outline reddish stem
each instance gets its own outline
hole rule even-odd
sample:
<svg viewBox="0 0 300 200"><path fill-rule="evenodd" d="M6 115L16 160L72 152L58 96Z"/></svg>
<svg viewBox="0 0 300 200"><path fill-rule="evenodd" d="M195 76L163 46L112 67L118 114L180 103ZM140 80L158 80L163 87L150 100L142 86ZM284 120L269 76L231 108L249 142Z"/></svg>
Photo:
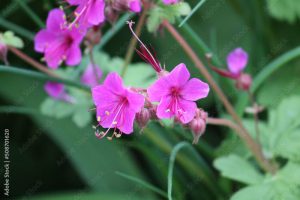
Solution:
<svg viewBox="0 0 300 200"><path fill-rule="evenodd" d="M40 71L41 71L49 75L49 76L56 77L60 77L51 70L47 68L49 67L43 65L35 60L28 56L24 53L16 48L11 46L8 46L8 49L18 57L26 62L32 66Z"/></svg>
<svg viewBox="0 0 300 200"><path fill-rule="evenodd" d="M204 76L212 88L216 93L220 99L223 103L227 111L233 118L237 122L237 126L232 126L232 122L228 120L224 125L226 125L236 130L238 134L244 141L252 152L254 156L262 168L266 171L271 173L275 173L276 169L263 155L261 146L255 142L244 127L241 120L235 111L233 107L221 89L214 80L207 69L206 69L201 61L193 50L180 34L176 30L166 19L163 24L170 33L181 46L194 63L195 65ZM225 121L220 121L223 122Z"/></svg>

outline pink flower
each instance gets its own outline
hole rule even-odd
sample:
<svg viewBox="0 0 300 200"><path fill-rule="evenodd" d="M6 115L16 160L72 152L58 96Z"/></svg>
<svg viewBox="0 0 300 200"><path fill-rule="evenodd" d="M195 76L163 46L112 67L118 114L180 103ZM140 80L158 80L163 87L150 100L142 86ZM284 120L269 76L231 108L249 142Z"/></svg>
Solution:
<svg viewBox="0 0 300 200"><path fill-rule="evenodd" d="M101 79L102 77L102 72L99 67L98 65L92 66L94 65L90 63L86 69L81 77L81 82L89 86L93 87L97 85Z"/></svg>
<svg viewBox="0 0 300 200"><path fill-rule="evenodd" d="M98 25L103 22L104 22L105 18L104 11L105 13L105 0L67 0L67 2L71 5L76 5L77 7L75 11L75 19L71 26L76 23L78 23L82 26L89 26Z"/></svg>
<svg viewBox="0 0 300 200"><path fill-rule="evenodd" d="M167 5L174 4L178 3L180 1L178 0L163 0L163 3Z"/></svg>
<svg viewBox="0 0 300 200"><path fill-rule="evenodd" d="M130 10L131 11L137 13L141 12L142 9L140 0L128 0L128 7Z"/></svg>
<svg viewBox="0 0 300 200"><path fill-rule="evenodd" d="M66 24L64 12L59 9L53 9L48 15L46 28L38 32L34 39L35 45L35 50L38 52L44 53L46 62L48 66L55 69L64 61L66 61L66 64L71 66L79 64L81 60L81 55L80 44L83 38L84 34L78 29L74 29L70 30L65 27Z"/></svg>
<svg viewBox="0 0 300 200"><path fill-rule="evenodd" d="M246 66L248 62L248 56L247 52L246 52L241 48L237 48L228 54L227 59L227 63L229 71L233 74L240 74Z"/></svg>
<svg viewBox="0 0 300 200"><path fill-rule="evenodd" d="M188 123L194 118L197 107L195 101L199 99L204 98L208 95L209 91L209 86L205 83L198 79L194 78L190 79L190 73L186 67L183 63L178 65L168 74L163 76L156 81L153 85L148 88L147 92L151 102L159 102L157 109L157 115L159 119L167 118L171 118L175 116L177 120L184 124Z"/></svg>
<svg viewBox="0 0 300 200"><path fill-rule="evenodd" d="M45 86L44 84L44 89L49 96L56 100L61 100L69 102L74 102L73 98L66 93L64 85L60 83L52 82L48 81L50 82L46 82Z"/></svg>
<svg viewBox="0 0 300 200"><path fill-rule="evenodd" d="M106 132L96 136L103 138L108 132L111 128L118 129L122 133L129 134L133 132L133 123L136 115L142 108L144 104L144 96L124 87L122 81L121 77L116 73L110 73L106 78L103 84L92 88L92 94L93 100L96 106L97 114L97 120L103 128L109 128ZM115 136L115 130L114 133Z"/></svg>
<svg viewBox="0 0 300 200"><path fill-rule="evenodd" d="M249 74L243 73L243 71L246 66L248 62L248 54L241 48L237 48L228 54L227 59L228 70L224 70L216 68L217 67L213 67L211 68L222 76L233 79L236 81L236 88L242 90L248 91L250 89L252 82L252 78Z"/></svg>

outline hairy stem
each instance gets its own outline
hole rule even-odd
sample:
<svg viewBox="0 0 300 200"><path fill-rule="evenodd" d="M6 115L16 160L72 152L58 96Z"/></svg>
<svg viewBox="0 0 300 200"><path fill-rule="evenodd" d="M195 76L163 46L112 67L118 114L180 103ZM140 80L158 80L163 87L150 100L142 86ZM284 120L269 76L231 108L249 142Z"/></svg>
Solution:
<svg viewBox="0 0 300 200"><path fill-rule="evenodd" d="M219 97L227 111L232 117L236 121L237 125L233 127L239 130L238 134L244 141L252 152L254 156L262 168L267 172L274 173L275 169L263 155L261 146L255 142L244 127L241 120L235 111L233 107L221 89L213 79L211 75L193 50L185 40L169 22L165 20L163 23L164 26L181 46L194 63L195 65L204 76L212 88L216 93Z"/></svg>
<svg viewBox="0 0 300 200"><path fill-rule="evenodd" d="M21 51L16 48L12 47L13 46L8 46L9 51L15 54L15 55L29 64L40 71L45 73L49 75L50 76L59 78L57 77L60 77L51 70L47 68L49 67L43 65L30 57Z"/></svg>
<svg viewBox="0 0 300 200"><path fill-rule="evenodd" d="M121 74L122 77L124 77L126 73L128 66L132 59L135 48L137 44L137 39L134 37L132 37L130 41L128 50L126 54L124 63L123 68ZM148 11L147 6L143 9L143 11L139 20L137 24L137 26L135 30L136 35L139 37L141 33L143 25L144 25L146 17L147 11Z"/></svg>

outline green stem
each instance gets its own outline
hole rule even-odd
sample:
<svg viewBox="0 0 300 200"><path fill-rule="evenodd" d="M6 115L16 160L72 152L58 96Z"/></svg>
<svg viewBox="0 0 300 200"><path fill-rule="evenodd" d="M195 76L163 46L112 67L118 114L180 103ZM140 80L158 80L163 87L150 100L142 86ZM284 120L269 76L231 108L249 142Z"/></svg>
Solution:
<svg viewBox="0 0 300 200"><path fill-rule="evenodd" d="M191 145L186 142L181 142L177 144L172 150L171 155L169 161L168 179L168 199L171 200L172 200L172 183L173 171L175 163L176 156L180 149L182 149L184 147L188 147Z"/></svg>
<svg viewBox="0 0 300 200"><path fill-rule="evenodd" d="M0 65L0 72L2 73L6 73L24 76L37 79L43 81L50 81L59 82L69 86L71 86L88 91L90 91L90 88L87 86L72 80L58 78L56 77L49 76L45 74L29 70L27 70L10 66L6 66Z"/></svg>
<svg viewBox="0 0 300 200"><path fill-rule="evenodd" d="M137 40L133 35L130 41L128 50L126 54L125 59L121 73L121 77L122 75L123 79L127 71L128 66L132 59L135 48L137 44ZM145 7L143 11L141 17L140 17L135 30L136 35L139 37L142 31L142 28L145 22L148 10L148 7Z"/></svg>
<svg viewBox="0 0 300 200"><path fill-rule="evenodd" d="M179 25L178 27L179 27L183 26L192 15L207 1L205 0L200 0L197 4L192 10L189 14L189 15L186 16Z"/></svg>
<svg viewBox="0 0 300 200"><path fill-rule="evenodd" d="M200 178L201 178L207 187L217 196L219 196L221 192L222 193L223 193L214 182L215 178L214 179L213 174L207 166L203 163L204 161L201 163L202 168L199 168L199 166L194 164L190 159L183 155L178 155L177 158L178 162L190 173ZM150 129L146 127L144 130L144 136L146 137L152 142L160 149L164 152L168 154L172 151L172 146L166 142L161 138L160 138Z"/></svg>

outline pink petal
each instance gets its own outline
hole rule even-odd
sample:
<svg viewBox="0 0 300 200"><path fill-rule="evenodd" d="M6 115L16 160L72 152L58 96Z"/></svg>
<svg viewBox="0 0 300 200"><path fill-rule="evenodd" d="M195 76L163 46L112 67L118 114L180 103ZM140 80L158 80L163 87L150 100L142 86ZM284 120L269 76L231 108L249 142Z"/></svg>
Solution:
<svg viewBox="0 0 300 200"><path fill-rule="evenodd" d="M158 118L162 119L167 118L171 118L176 114L173 111L173 109L171 109L172 105L172 103L171 105L172 100L171 96L166 96L162 98L157 108L157 113L156 113Z"/></svg>
<svg viewBox="0 0 300 200"><path fill-rule="evenodd" d="M133 0L129 1L129 9L133 12L137 13L141 12L141 2L138 0Z"/></svg>
<svg viewBox="0 0 300 200"><path fill-rule="evenodd" d="M178 87L183 86L189 80L190 76L190 74L188 70L185 65L186 64L180 63L182 64L177 65L169 74L165 76L170 85Z"/></svg>
<svg viewBox="0 0 300 200"><path fill-rule="evenodd" d="M117 73L113 72L113 73L108 74L104 82L104 84L108 90L109 90L114 93L118 95L122 95L123 96L126 91L123 85L122 80L122 79Z"/></svg>
<svg viewBox="0 0 300 200"><path fill-rule="evenodd" d="M129 108L125 108L122 113L122 114L119 119L120 125L117 125L118 128L122 133L129 134L133 132L133 126L136 113L135 111Z"/></svg>
<svg viewBox="0 0 300 200"><path fill-rule="evenodd" d="M51 44L51 43L55 37L56 36L52 33L44 29L40 31L36 34L36 35L34 39L34 47L37 52L44 52L46 47L47 47L47 45Z"/></svg>
<svg viewBox="0 0 300 200"><path fill-rule="evenodd" d="M61 63L63 60L64 55L66 55L65 49L63 46L63 45L62 41L58 38L59 39L52 40L54 41L50 43L45 50L45 60L47 64L50 68L56 69Z"/></svg>
<svg viewBox="0 0 300 200"><path fill-rule="evenodd" d="M92 90L92 97L94 102L97 107L105 107L109 106L113 104L118 104L119 100L119 97L107 89L106 86L102 85L91 88L93 89Z"/></svg>
<svg viewBox="0 0 300 200"><path fill-rule="evenodd" d="M236 48L232 52L231 51L227 57L227 63L229 71L234 74L239 74L246 66L248 62L248 56L247 52L246 52L241 48Z"/></svg>
<svg viewBox="0 0 300 200"><path fill-rule="evenodd" d="M82 76L81 77L81 82L92 87L96 86L101 79L102 77L102 72L98 65L95 64L94 68L93 66L94 65L90 63L87 68L84 72ZM95 73L96 70L96 75Z"/></svg>
<svg viewBox="0 0 300 200"><path fill-rule="evenodd" d="M148 95L150 99L150 101L154 102L157 101L157 102L161 100L162 97L168 95L170 91L169 87L170 89L169 83L166 77L162 77L157 80L156 80L154 84L150 86L147 90Z"/></svg>
<svg viewBox="0 0 300 200"><path fill-rule="evenodd" d="M116 116L117 112L113 112L113 111L116 106L116 104L107 102L110 103L104 106L97 106L97 119L100 118L100 125L104 128L112 128L117 127L117 124L114 124L113 121L119 121L119 120Z"/></svg>
<svg viewBox="0 0 300 200"><path fill-rule="evenodd" d="M75 44L73 44L70 49L67 50L66 55L66 64L70 66L73 66L79 64L81 60L81 49Z"/></svg>
<svg viewBox="0 0 300 200"><path fill-rule="evenodd" d="M71 5L78 5L82 4L87 0L67 0L67 2Z"/></svg>
<svg viewBox="0 0 300 200"><path fill-rule="evenodd" d="M195 102L191 101L189 101L181 99L179 102L179 107L181 110L181 112L176 114L176 116L181 122L181 123L185 124L190 122L194 117L196 112L197 106Z"/></svg>
<svg viewBox="0 0 300 200"><path fill-rule="evenodd" d="M193 78L187 82L182 89L180 93L183 99L193 101L195 101L199 99L207 97L207 96L209 92L209 85L206 83L201 81L201 80L194 78Z"/></svg>
<svg viewBox="0 0 300 200"><path fill-rule="evenodd" d="M44 89L48 95L56 99L61 98L64 93L64 85L59 83L53 82L46 82L45 86L44 84Z"/></svg>
<svg viewBox="0 0 300 200"><path fill-rule="evenodd" d="M65 15L63 11L59 9L54 9L49 12L47 20L47 30L54 32L58 32L62 31L62 27L64 26L66 22L64 18L64 14Z"/></svg>
<svg viewBox="0 0 300 200"><path fill-rule="evenodd" d="M136 112L139 112L142 108L144 105L144 96L135 92L128 90L127 93L127 101L128 99L130 109L131 109Z"/></svg>
<svg viewBox="0 0 300 200"><path fill-rule="evenodd" d="M167 5L174 4L178 3L180 1L178 0L163 0L163 3Z"/></svg>
<svg viewBox="0 0 300 200"><path fill-rule="evenodd" d="M105 5L105 1L103 0L93 0L93 2L88 8L86 14L87 22L93 25L99 25L101 23L105 20L104 11Z"/></svg>

